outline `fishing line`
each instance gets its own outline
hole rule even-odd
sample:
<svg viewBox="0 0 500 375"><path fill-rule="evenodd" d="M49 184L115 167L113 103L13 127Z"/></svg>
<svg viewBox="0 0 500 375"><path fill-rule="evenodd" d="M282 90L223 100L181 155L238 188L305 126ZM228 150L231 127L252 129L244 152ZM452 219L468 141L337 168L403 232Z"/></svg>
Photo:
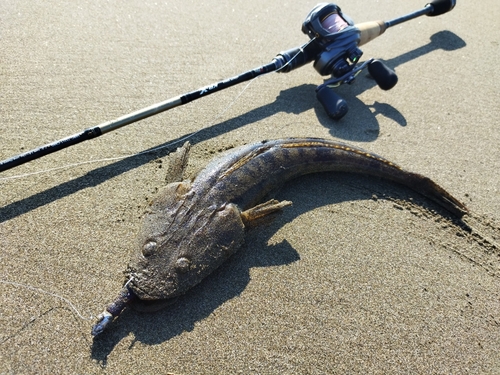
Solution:
<svg viewBox="0 0 500 375"><path fill-rule="evenodd" d="M99 159L70 164L35 172L0 178L0 181L4 181L22 178L55 171L77 167L83 165L94 163L114 161L157 151L167 147L186 141L215 123L233 106L256 79L261 76L257 76L250 80L238 94L213 120L204 127L195 132L188 135L177 140L155 148L137 153L118 157ZM92 314L89 318L84 317L70 300L60 295L30 285L4 280L0 280L1 283L34 291L35 292L48 295L56 298L68 304L78 317L83 320L93 320L94 318ZM301 52L299 52L287 63L281 69L285 68L287 64L294 60ZM132 280L132 278L127 281L125 286L129 284Z"/></svg>
<svg viewBox="0 0 500 375"><path fill-rule="evenodd" d="M89 318L84 317L74 305L71 301L64 297L55 293L50 292L30 285L14 282L4 280L0 280L0 284L1 283L14 286L31 290L40 293L52 296L53 297L57 298L67 303L70 307L76 314L81 319L86 321L95 319L94 318L93 314L92 316L91 314Z"/></svg>
<svg viewBox="0 0 500 375"><path fill-rule="evenodd" d="M0 182L10 180L33 176L35 175L47 173L65 169L74 168L83 165L102 162L109 162L150 153L160 150L185 141L193 137L215 123L217 121L231 108L252 83L255 80L261 76L257 76L248 82L236 97L209 123L204 127L188 135L177 140L149 150L117 157L99 159L70 164L40 171L0 178Z"/></svg>
<svg viewBox="0 0 500 375"><path fill-rule="evenodd" d="M118 157L87 161L78 163L70 164L63 166L40 171L13 176L0 178L0 181L3 181L17 179L55 171L64 169L68 169L87 164L119 160L152 152L183 142L191 138L209 126L208 124L207 126L176 141L154 148L150 150L128 155ZM95 319L93 315L88 318L83 316L71 301L64 297L55 293L51 292L29 285L0 279L0 283L9 285L34 291L35 292L48 295L56 298L68 304L70 308L74 311L79 318L86 321ZM250 80L237 96L233 99L229 105L218 114L210 124L214 123L226 113L249 87L253 81L260 77L255 77L254 79ZM130 278L125 285L127 285L133 280Z"/></svg>
<svg viewBox="0 0 500 375"><path fill-rule="evenodd" d="M95 160L85 161L48 169L40 171L0 178L0 182L3 181L12 180L56 171L60 170L73 168L88 164L121 160L127 158L157 151L185 141L193 137L215 123L232 107L255 80L261 76L259 75L250 80L245 86L227 106L209 123L204 127L180 139L155 148L149 150L117 157L99 159ZM281 67L272 73L277 73L287 68L298 56L304 52L303 49L316 40L315 36L302 46L294 56Z"/></svg>
<svg viewBox="0 0 500 375"><path fill-rule="evenodd" d="M1 181L16 179L59 170L76 167L87 164L109 161L113 161L156 151L187 140L191 138L209 126L208 124L207 126L176 141L154 148L150 150L124 156L88 161L66 165L41 171L2 178L0 180ZM95 319L93 315L88 318L84 317L70 300L60 295L30 285L4 280L0 280L1 283L34 291L35 292L48 295L60 299L69 305L79 318L86 321ZM250 85L257 77L248 82L246 86L241 91L224 110L219 113L210 124L214 123L227 112L232 105L237 101ZM126 286L133 280L130 278L125 285Z"/></svg>

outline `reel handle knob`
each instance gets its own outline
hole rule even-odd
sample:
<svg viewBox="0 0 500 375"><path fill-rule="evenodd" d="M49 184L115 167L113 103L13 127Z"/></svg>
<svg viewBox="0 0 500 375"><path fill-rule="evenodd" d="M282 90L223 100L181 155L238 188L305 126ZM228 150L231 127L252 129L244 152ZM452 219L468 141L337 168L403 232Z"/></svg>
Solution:
<svg viewBox="0 0 500 375"><path fill-rule="evenodd" d="M368 70L370 74L374 79L382 90L389 90L393 88L397 84L398 80L397 74L380 60L373 60L368 66Z"/></svg>
<svg viewBox="0 0 500 375"><path fill-rule="evenodd" d="M316 88L316 94L317 98L323 106L325 110L329 117L335 120L338 120L345 116L348 110L347 102L337 94L335 93L333 89L329 87L325 83Z"/></svg>

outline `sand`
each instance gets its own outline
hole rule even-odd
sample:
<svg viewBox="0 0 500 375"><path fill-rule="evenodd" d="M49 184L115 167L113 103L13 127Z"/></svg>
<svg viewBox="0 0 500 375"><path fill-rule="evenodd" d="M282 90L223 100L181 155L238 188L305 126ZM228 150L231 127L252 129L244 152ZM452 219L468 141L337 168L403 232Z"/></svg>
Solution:
<svg viewBox="0 0 500 375"><path fill-rule="evenodd" d="M310 65L286 74L270 74L153 117L0 174L1 319L0 374L202 374L463 373L486 374L500 373L500 153L498 69L500 33L497 17L500 7L496 0L477 3L460 1L451 13L435 18L423 17L395 27L363 47L364 58L379 57L396 70L400 81L394 89L382 92L363 72L353 85L337 89L351 107L346 117L337 123L328 118L315 96L315 87L324 80ZM0 5L0 61L1 160L269 62L279 52L306 42L300 25L315 2L143 1L76 2L66 1L37 2L5 0ZM289 183L275 196L295 203L270 225L250 231L243 249L216 272L168 308L156 313L140 313L128 308L101 338L93 340L90 331L94 318L119 292L143 211L165 181L170 151L181 145L185 137L194 132L188 172L193 174L226 149L258 140L295 136L312 136L344 141L377 153L413 171L429 176L470 207L469 230L424 198L408 189L369 177L336 173L312 175ZM338 3L355 22L394 18L424 6L425 1L355 1ZM159 146L167 146L153 153L136 154Z"/></svg>

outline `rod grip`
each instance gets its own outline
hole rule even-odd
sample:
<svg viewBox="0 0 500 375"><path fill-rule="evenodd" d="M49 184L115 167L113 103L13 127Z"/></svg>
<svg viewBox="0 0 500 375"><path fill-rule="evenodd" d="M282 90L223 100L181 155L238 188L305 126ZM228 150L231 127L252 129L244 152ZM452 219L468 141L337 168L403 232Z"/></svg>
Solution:
<svg viewBox="0 0 500 375"><path fill-rule="evenodd" d="M360 34L360 40L357 46L361 46L372 40L384 33L387 27L384 21L371 21L362 23L354 25L358 28Z"/></svg>

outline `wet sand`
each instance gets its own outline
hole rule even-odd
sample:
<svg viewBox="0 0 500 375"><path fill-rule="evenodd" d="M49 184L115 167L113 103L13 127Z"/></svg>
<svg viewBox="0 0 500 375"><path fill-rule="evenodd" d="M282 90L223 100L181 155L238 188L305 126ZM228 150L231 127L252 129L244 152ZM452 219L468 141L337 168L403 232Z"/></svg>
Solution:
<svg viewBox="0 0 500 375"><path fill-rule="evenodd" d="M490 0L475 5L461 0L451 13L435 18L424 17L396 26L362 48L365 58L381 58L400 76L396 88L384 92L363 72L353 85L337 89L351 109L341 121L330 120L315 97L315 88L324 80L310 64L287 74L272 73L123 128L0 174L1 297L0 374L126 374L143 373L204 374L459 373L500 373L500 153L498 69L500 34L496 17L500 4ZM300 24L315 3L223 2L73 2L56 0L46 4L8 0L1 3L0 156L2 160L123 115L270 62L277 53L306 42ZM246 143L284 137L322 137L358 145L436 181L471 209L462 224L426 199L405 188L373 178L345 173L316 174L295 180L276 193L277 198L295 203L270 225L250 231L244 248L212 275L165 310L146 314L127 309L103 336L93 341L90 331L95 316L118 294L144 209L165 182L169 153L194 131L188 174L194 173L223 151ZM393 18L420 8L425 1L356 1L337 3L356 22ZM164 148L142 155L137 154L160 146ZM68 301L86 318L80 318Z"/></svg>

